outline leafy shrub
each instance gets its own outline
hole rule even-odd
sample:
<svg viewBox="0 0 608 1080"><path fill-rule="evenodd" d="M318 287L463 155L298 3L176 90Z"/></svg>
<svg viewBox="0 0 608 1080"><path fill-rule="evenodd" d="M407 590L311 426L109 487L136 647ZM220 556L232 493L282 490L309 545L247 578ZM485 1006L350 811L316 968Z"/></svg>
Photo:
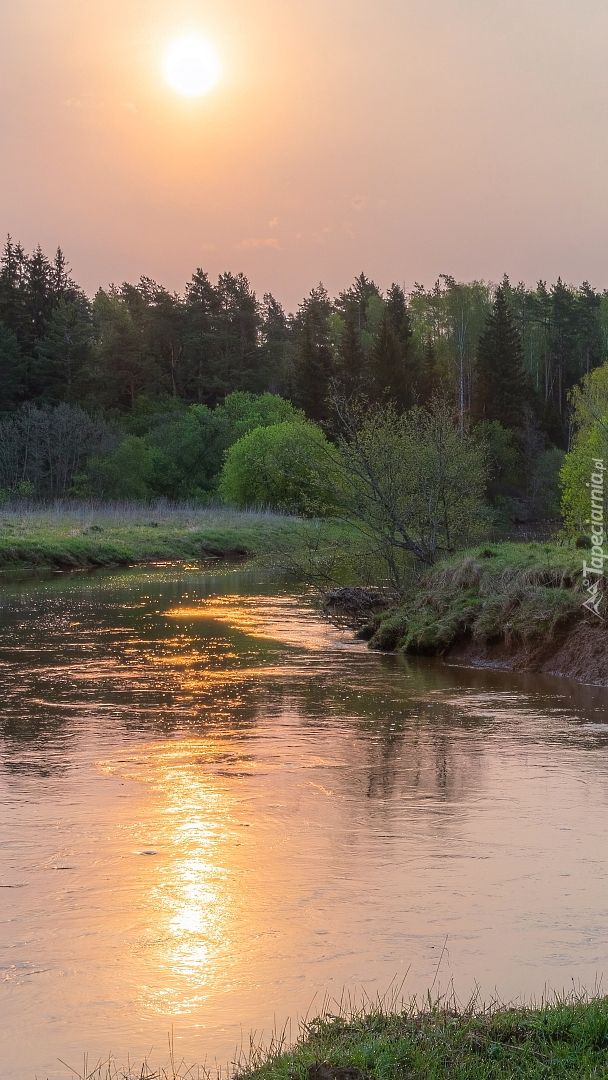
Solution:
<svg viewBox="0 0 608 1080"><path fill-rule="evenodd" d="M266 427L258 427L240 439L228 450L217 491L225 502L240 508L256 506L307 516L323 516L332 510L332 503L329 484L326 479L331 468L329 445L322 431L314 423L303 421L287 421Z"/></svg>
<svg viewBox="0 0 608 1080"><path fill-rule="evenodd" d="M129 435L105 458L92 459L89 463L88 471L77 478L74 485L75 493L82 495L144 501L155 495L155 481L161 472L170 471L170 464L160 450L149 444L144 437Z"/></svg>

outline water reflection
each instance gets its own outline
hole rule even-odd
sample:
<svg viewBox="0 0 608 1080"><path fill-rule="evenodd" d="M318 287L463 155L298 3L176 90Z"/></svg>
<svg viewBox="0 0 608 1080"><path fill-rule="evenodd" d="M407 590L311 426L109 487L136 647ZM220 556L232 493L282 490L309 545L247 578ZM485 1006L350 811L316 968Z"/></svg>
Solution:
<svg viewBox="0 0 608 1080"><path fill-rule="evenodd" d="M141 853L154 861L147 878L144 897L146 929L140 937L138 948L153 949L159 969L156 986L142 988L139 998L141 1005L174 1015L191 1012L206 1000L211 986L218 981L219 967L230 963L234 923L238 918L240 901L230 864L230 849L240 842L237 828L232 823L235 800L217 786L204 768L212 762L223 761L226 756L212 743L200 739L150 746L136 753L100 763L100 768L107 773L142 781L151 786L155 798L153 847Z"/></svg>
<svg viewBox="0 0 608 1080"><path fill-rule="evenodd" d="M55 1059L113 1051L121 1058L162 1045L173 1024L179 1049L192 1059L231 1057L241 1029L268 1027L344 986L362 986L372 993L407 975L406 991L423 992L432 982L446 933L450 943L439 974L465 994L476 982L507 997L593 981L608 963L608 901L604 863L608 793L606 691L535 677L468 671L373 654L317 617L308 594L248 572L206 574L169 570L129 572L10 586L0 602L2 832L0 986L8 1036L0 1051L7 1080L65 1076ZM12 1035L27 1023L27 1047Z"/></svg>

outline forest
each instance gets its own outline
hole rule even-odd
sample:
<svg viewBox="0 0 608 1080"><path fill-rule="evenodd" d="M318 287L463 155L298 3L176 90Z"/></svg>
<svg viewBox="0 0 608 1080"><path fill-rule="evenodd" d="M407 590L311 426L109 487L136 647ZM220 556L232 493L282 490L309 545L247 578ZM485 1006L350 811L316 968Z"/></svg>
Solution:
<svg viewBox="0 0 608 1080"><path fill-rule="evenodd" d="M337 439L336 399L391 407L398 415L439 400L452 411L456 428L483 439L489 456L488 499L505 528L559 517L558 474L572 442L573 388L604 363L608 354L608 291L598 292L587 281L578 286L540 281L533 290L520 283L459 282L443 274L430 289L417 284L408 294L396 283L384 292L363 273L333 299L319 283L291 314L268 292L259 300L244 274L222 273L215 282L199 267L180 296L148 278L100 290L91 300L75 282L60 248L51 260L37 247L31 255L8 237L0 260L0 490L5 498L21 494L45 499L81 495L116 498L193 500L201 505L216 497L227 449L259 427L309 422L319 425L329 440Z"/></svg>

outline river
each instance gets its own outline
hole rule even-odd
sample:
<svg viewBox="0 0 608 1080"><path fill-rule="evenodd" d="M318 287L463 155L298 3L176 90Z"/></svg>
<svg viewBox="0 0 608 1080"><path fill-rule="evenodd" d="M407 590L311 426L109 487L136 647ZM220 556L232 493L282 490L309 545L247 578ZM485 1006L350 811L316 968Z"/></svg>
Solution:
<svg viewBox="0 0 608 1080"><path fill-rule="evenodd" d="M82 1073L83 1058L165 1062L170 1033L176 1057L223 1067L250 1038L266 1040L290 1018L292 1037L299 1018L320 1012L325 1001L397 992L406 997L454 990L463 1001L477 988L484 999L540 998L547 990L595 989L608 965L608 741L607 692L562 680L465 669L373 653L319 616L309 593L254 569L156 567L3 583L0 602L1 749L0 916L1 1073L3 1080L55 1080L70 1075L60 1059Z"/></svg>

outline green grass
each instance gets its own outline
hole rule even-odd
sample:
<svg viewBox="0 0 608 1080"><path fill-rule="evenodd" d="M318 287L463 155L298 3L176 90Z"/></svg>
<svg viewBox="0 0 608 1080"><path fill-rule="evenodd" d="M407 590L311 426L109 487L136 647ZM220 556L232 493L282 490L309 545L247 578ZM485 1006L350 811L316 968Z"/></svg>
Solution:
<svg viewBox="0 0 608 1080"><path fill-rule="evenodd" d="M271 543L290 545L296 519L271 513L160 506L148 507L126 504L83 503L46 508L25 506L12 510L0 509L0 570L39 569L47 568L66 569L100 566L125 565L154 561L199 560L211 557L232 557L258 554Z"/></svg>
<svg viewBox="0 0 608 1080"><path fill-rule="evenodd" d="M214 509L160 504L151 507L127 503L97 503L84 501L45 507L25 503L16 508L0 508L0 571L31 569L67 569L134 564L158 561L202 560L211 557L259 557L268 565L291 571L302 580L330 581L337 564L341 565L357 539L353 530L342 522L299 518L267 511L241 511L225 508Z"/></svg>
<svg viewBox="0 0 608 1080"><path fill-rule="evenodd" d="M422 575L411 592L396 609L377 615L360 633L376 648L401 650L413 653L441 653L460 640L470 637L481 644L502 640L509 644L548 640L565 624L580 613L582 601L582 564L585 553L568 544L548 543L503 543L482 545L446 559Z"/></svg>
<svg viewBox="0 0 608 1080"><path fill-rule="evenodd" d="M608 1078L608 998L560 1000L538 1007L478 1009L473 1006L465 1009L433 1007L420 1011L415 1005L390 1012L379 1006L346 1016L325 1015L307 1025L296 1045L285 1053L280 1047L271 1050L240 1072L240 1080L445 1080L513 1080L517 1079Z"/></svg>
<svg viewBox="0 0 608 1080"><path fill-rule="evenodd" d="M608 1080L608 997L571 996L536 1005L482 1007L476 998L464 1009L455 1004L429 1002L421 1009L415 1000L409 1004L368 1003L363 1009L346 1011L341 1006L301 1025L300 1036L294 1045L287 1047L285 1033L274 1038L267 1047L253 1045L235 1070L192 1066L176 1060L170 1038L170 1060L163 1068L147 1063L122 1067L112 1058L91 1066L85 1059L81 1067L68 1066L71 1075L84 1080L226 1080L345 1080L573 1080L577 1078Z"/></svg>

